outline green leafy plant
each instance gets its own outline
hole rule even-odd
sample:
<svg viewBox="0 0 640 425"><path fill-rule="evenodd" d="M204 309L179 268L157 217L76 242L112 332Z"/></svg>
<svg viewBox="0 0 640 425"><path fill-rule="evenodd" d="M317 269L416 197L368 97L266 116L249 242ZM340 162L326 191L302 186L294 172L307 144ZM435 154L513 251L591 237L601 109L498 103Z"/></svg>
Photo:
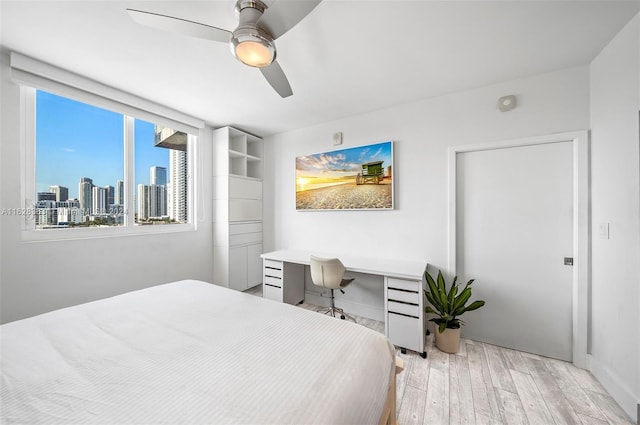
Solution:
<svg viewBox="0 0 640 425"><path fill-rule="evenodd" d="M459 328L464 323L456 317L466 312L475 310L485 305L485 301L478 300L466 305L471 296L471 285L475 279L470 279L461 291L459 291L460 285L456 283L458 276L454 277L453 281L449 289L447 290L443 275L439 269L436 281L428 272L425 271L425 277L427 281L428 287L424 292L427 299L432 306L426 306L425 312L439 316L430 320L438 325L440 334L447 328L454 329Z"/></svg>

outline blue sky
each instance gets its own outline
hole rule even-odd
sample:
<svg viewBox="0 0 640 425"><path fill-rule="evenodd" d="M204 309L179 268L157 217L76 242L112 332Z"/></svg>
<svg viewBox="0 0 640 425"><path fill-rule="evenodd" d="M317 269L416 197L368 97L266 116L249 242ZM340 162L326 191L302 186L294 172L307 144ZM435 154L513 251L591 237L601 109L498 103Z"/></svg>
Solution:
<svg viewBox="0 0 640 425"><path fill-rule="evenodd" d="M344 149L322 153L304 156L296 158L296 170L297 176L314 177L322 177L354 175L362 170L362 164L375 161L384 161L383 166L385 168L392 164L392 142L384 142L376 144Z"/></svg>
<svg viewBox="0 0 640 425"><path fill-rule="evenodd" d="M90 177L96 186L115 186L117 180L123 180L123 115L41 91L36 91L36 192L47 192L50 185L60 185L69 188L69 198L78 198L78 183L81 177ZM149 184L149 168L153 166L169 167L169 150L154 147L154 124L136 119L135 134L135 184Z"/></svg>

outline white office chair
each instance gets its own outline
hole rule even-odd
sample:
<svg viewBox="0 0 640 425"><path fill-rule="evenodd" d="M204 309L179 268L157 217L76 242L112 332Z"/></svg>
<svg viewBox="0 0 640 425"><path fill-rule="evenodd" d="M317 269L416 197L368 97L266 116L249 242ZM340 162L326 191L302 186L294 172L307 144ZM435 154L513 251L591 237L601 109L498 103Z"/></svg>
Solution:
<svg viewBox="0 0 640 425"><path fill-rule="evenodd" d="M312 255L310 258L310 267L311 277L314 285L330 289L331 294L330 299L331 307L320 307L317 311L326 314L331 314L334 318L338 312L341 319L348 319L357 322L354 318L347 314L342 309L335 306L334 289L337 289L344 293L343 289L351 283L354 279L352 278L344 279L345 267L339 259L335 258L328 259L317 257Z"/></svg>

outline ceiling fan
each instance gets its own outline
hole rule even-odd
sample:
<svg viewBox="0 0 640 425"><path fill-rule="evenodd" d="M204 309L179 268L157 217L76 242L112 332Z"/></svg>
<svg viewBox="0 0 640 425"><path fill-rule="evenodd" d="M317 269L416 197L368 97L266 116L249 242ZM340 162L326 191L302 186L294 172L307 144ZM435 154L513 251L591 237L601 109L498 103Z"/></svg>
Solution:
<svg viewBox="0 0 640 425"><path fill-rule="evenodd" d="M235 8L239 23L235 30L231 31L196 22L146 11L131 9L126 10L137 23L151 27L163 30L214 41L229 43L232 52L235 57L246 65L259 68L263 76L279 95L284 98L293 95L291 87L284 72L276 60L276 49L274 40L283 35L305 17L319 4L321 0L262 0L237 0Z"/></svg>

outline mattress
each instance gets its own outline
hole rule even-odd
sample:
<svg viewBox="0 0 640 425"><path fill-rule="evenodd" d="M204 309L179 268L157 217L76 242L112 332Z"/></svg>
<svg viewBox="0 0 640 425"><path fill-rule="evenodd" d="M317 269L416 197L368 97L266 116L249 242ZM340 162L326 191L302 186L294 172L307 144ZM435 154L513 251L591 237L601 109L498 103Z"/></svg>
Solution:
<svg viewBox="0 0 640 425"><path fill-rule="evenodd" d="M13 424L374 424L380 418L394 370L395 350L383 335L355 324L339 320L297 307L279 303L198 281L189 280L165 284L1 325L1 423Z"/></svg>

